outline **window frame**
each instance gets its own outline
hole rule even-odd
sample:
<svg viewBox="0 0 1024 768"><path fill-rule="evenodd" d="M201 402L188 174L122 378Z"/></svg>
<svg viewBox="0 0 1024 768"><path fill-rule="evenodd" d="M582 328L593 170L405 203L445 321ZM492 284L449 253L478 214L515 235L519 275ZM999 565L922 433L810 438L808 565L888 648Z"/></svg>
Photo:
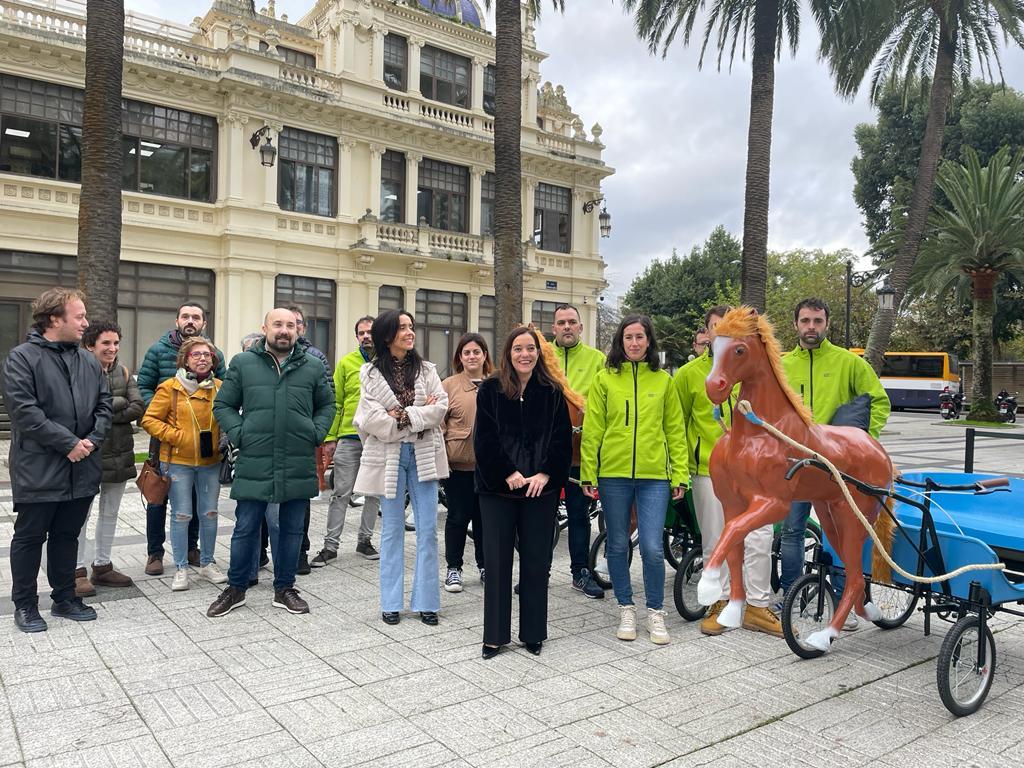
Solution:
<svg viewBox="0 0 1024 768"><path fill-rule="evenodd" d="M481 107L485 113L493 117L496 110L495 100L496 96L496 69L494 64L487 64L483 69L483 94ZM490 108L488 108L488 96L490 96Z"/></svg>
<svg viewBox="0 0 1024 768"><path fill-rule="evenodd" d="M417 184L417 222L426 217L427 225L439 230L469 233L469 194L470 190L469 167L425 157L420 163ZM445 178L441 181L430 179L437 186L425 186L424 177L430 178L430 173L425 173L425 168ZM462 220L453 224L452 219L453 213L460 205ZM461 181L461 190L449 188ZM423 216L425 207L429 208L429 216ZM445 226L440 226L443 217Z"/></svg>
<svg viewBox="0 0 1024 768"><path fill-rule="evenodd" d="M381 155L381 184L379 213L381 221L392 223L405 223L406 154L395 150L388 149ZM387 184L397 185L397 202L395 206L398 215L393 218L385 214L389 210L385 205L385 193Z"/></svg>
<svg viewBox="0 0 1024 768"><path fill-rule="evenodd" d="M286 126L278 134L278 205L283 210L331 218L337 216L338 196L338 149L336 137ZM297 208L299 176L295 171L302 167L313 176L311 187L312 199L305 208ZM325 212L321 205L320 184L320 172L328 172L329 188L329 201ZM291 175L291 205L286 204L285 191L286 174L285 167ZM330 157L330 166L320 161ZM318 154L319 149L325 150L322 155ZM311 155L310 147L314 148Z"/></svg>
<svg viewBox="0 0 1024 768"><path fill-rule="evenodd" d="M421 94L425 98L459 108L468 110L472 108L472 64L470 58L433 46L425 45L421 51L419 80ZM439 84L448 86L451 98L444 98L439 89ZM458 83L458 75L460 67L465 70L465 83ZM459 88L464 88L464 96L461 102L455 97ZM446 68L451 70L451 79L442 77ZM424 89L424 77L430 81L430 89Z"/></svg>
<svg viewBox="0 0 1024 768"><path fill-rule="evenodd" d="M534 197L534 231L536 239L536 247L540 250L557 253L570 253L572 246L572 189L540 181L537 186ZM554 207L558 204L556 198L564 198L564 208ZM551 215L559 217L553 225L550 220ZM557 242L548 242L549 236L557 238ZM565 227L564 236L560 228L563 222ZM557 231L551 228L558 227Z"/></svg>
<svg viewBox="0 0 1024 768"><path fill-rule="evenodd" d="M398 34L389 32L384 38L384 47L382 61L382 78L388 88L403 92L408 92L408 72L409 68L408 45L408 38ZM389 81L387 75L389 67L400 69L399 85L392 85ZM401 50L401 57L396 53ZM399 64L397 58L401 59Z"/></svg>
<svg viewBox="0 0 1024 768"><path fill-rule="evenodd" d="M303 307L306 332L304 336L327 356L329 361L333 361L336 335L336 310L337 284L335 280L327 278L280 273L275 276L275 307L283 307L297 305ZM326 341L318 337L322 326L326 326ZM334 373L332 367L329 373Z"/></svg>

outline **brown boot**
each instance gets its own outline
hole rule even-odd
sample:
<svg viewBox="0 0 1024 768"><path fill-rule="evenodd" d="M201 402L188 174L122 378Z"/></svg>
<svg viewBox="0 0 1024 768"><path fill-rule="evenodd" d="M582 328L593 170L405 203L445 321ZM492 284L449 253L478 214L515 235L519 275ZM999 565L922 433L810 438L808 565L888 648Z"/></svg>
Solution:
<svg viewBox="0 0 1024 768"><path fill-rule="evenodd" d="M77 597L95 596L96 592L95 588L87 577L87 570L84 568L77 568L75 574L75 592Z"/></svg>
<svg viewBox="0 0 1024 768"><path fill-rule="evenodd" d="M126 575L114 570L113 565L109 563L106 565L92 567L91 582L96 585L100 585L112 587L128 587L133 586L133 580Z"/></svg>
<svg viewBox="0 0 1024 768"><path fill-rule="evenodd" d="M163 554L155 554L149 555L145 569L146 575L157 576L164 574L163 558Z"/></svg>

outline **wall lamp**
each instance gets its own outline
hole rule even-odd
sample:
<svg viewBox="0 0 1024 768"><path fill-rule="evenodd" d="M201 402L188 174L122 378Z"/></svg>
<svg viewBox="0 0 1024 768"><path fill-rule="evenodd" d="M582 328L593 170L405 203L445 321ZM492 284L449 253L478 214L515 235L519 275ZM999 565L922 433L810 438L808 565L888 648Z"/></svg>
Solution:
<svg viewBox="0 0 1024 768"><path fill-rule="evenodd" d="M586 201L583 205L583 210L584 214L590 214L600 202L602 206L599 216L599 227L601 237L606 238L610 237L611 229L611 217L606 208L606 201L604 197Z"/></svg>
<svg viewBox="0 0 1024 768"><path fill-rule="evenodd" d="M255 150L259 144L260 138L265 136L265 143L259 149L261 160L261 164L266 167L273 167L277 152L276 148L272 144L272 139L270 135L271 128L267 125L265 125L253 133L249 140L252 147Z"/></svg>

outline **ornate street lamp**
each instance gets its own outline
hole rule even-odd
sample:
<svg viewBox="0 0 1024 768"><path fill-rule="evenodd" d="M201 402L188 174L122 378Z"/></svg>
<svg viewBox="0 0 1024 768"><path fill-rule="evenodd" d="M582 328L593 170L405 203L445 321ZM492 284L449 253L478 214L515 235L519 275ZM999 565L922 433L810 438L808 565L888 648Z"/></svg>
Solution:
<svg viewBox="0 0 1024 768"><path fill-rule="evenodd" d="M583 210L586 215L592 213L597 204L601 203L602 207L598 218L599 222L600 236L604 238L610 237L611 231L611 216L606 209L606 199L603 197L586 201L583 205Z"/></svg>
<svg viewBox="0 0 1024 768"><path fill-rule="evenodd" d="M272 139L270 135L270 127L265 125L253 133L249 140L252 147L255 150L259 144L260 138L265 136L265 143L259 149L261 160L261 164L266 167L273 167L277 152L276 148L272 144Z"/></svg>

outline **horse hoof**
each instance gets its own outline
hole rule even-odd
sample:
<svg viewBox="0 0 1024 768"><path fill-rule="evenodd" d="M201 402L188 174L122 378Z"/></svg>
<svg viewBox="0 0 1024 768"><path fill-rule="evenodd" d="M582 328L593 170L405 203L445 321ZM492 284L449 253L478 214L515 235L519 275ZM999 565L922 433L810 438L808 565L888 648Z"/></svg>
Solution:
<svg viewBox="0 0 1024 768"><path fill-rule="evenodd" d="M838 633L831 626L810 634L806 639L806 644L811 647L824 653L829 652L834 641Z"/></svg>
<svg viewBox="0 0 1024 768"><path fill-rule="evenodd" d="M871 602L866 602L864 605L864 616L870 621L874 622L883 618L880 610Z"/></svg>
<svg viewBox="0 0 1024 768"><path fill-rule="evenodd" d="M727 628L738 628L742 623L744 600L730 600L727 605L720 613L717 618L718 623Z"/></svg>
<svg viewBox="0 0 1024 768"><path fill-rule="evenodd" d="M700 604L706 606L711 606L721 598L721 590L720 569L714 568L708 568L703 570L702 574L697 587L697 599Z"/></svg>

